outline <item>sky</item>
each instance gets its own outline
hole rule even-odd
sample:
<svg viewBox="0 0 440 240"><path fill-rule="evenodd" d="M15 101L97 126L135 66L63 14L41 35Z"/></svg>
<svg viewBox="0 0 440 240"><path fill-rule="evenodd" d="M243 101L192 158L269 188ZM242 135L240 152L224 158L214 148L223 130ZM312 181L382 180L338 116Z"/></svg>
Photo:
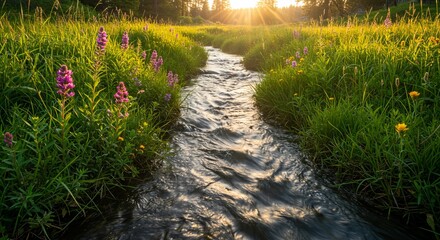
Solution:
<svg viewBox="0 0 440 240"><path fill-rule="evenodd" d="M256 7L258 0L230 0L230 4L232 9L245 8L249 8ZM277 0L277 7L287 7L291 5L297 5L296 0ZM211 6L212 6L212 1L214 0L208 0Z"/></svg>

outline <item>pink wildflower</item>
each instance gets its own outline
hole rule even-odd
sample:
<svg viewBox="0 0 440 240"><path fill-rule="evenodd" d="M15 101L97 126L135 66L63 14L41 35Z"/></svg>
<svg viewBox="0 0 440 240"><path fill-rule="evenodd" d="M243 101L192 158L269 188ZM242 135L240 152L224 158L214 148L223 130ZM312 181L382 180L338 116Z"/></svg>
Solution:
<svg viewBox="0 0 440 240"><path fill-rule="evenodd" d="M57 72L57 78L56 78L58 90L57 93L67 98L72 97L76 94L71 90L76 86L73 84L73 80L71 76L72 75L72 71L68 69L66 65L62 65L60 69Z"/></svg>
<svg viewBox="0 0 440 240"><path fill-rule="evenodd" d="M118 86L117 87L117 91L114 95L115 101L117 104L129 102L128 95L129 94L125 86L124 82L120 82Z"/></svg>
<svg viewBox="0 0 440 240"><path fill-rule="evenodd" d="M6 132L4 135L4 141L8 147L12 147L13 143L13 136L10 132Z"/></svg>

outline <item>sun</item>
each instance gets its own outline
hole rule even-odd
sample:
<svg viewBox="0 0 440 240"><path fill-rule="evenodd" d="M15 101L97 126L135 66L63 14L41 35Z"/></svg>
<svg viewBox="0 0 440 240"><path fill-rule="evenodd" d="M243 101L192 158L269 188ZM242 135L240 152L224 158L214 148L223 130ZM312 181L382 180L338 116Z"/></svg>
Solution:
<svg viewBox="0 0 440 240"><path fill-rule="evenodd" d="M230 5L231 9L237 9L250 8L254 8L257 6L258 0L230 0ZM289 5L297 6L301 5L301 1L300 0L298 4L298 1L294 0L277 0L277 7L281 8L291 6ZM214 0L209 0L211 7L212 5L212 1Z"/></svg>
<svg viewBox="0 0 440 240"><path fill-rule="evenodd" d="M253 8L257 6L257 0L231 0L230 3L230 5L232 9L249 8Z"/></svg>

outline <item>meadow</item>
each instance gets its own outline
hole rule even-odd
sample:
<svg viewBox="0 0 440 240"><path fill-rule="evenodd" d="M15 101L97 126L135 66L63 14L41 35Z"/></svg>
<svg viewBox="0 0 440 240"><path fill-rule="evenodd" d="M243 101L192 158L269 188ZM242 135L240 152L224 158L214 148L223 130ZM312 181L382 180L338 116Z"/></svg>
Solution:
<svg viewBox="0 0 440 240"><path fill-rule="evenodd" d="M160 168L168 153L167 136L180 112L180 88L204 65L207 56L201 45L211 45L227 52L243 55L245 67L266 73L263 80L255 88L255 100L266 120L283 127L295 134L306 156L305 162L314 166L328 182L352 199L403 218L410 224L416 224L434 234L440 229L440 161L438 152L440 144L440 22L435 7L429 11L412 6L399 15L382 13L344 19L265 27L211 25L207 26L174 26L133 19L126 15L105 16L100 19L83 19L84 14L47 18L38 13L13 17L6 14L0 16L0 129L3 139L0 149L0 238L52 237L64 231L71 222L99 210L98 201L118 189L125 189L130 178L146 178Z"/></svg>
<svg viewBox="0 0 440 240"><path fill-rule="evenodd" d="M197 31L187 31L187 35L205 44L211 44L228 52L244 55L244 63L247 68L264 72L265 76L261 83L255 86L255 99L266 120L290 130L294 134L299 135L299 142L307 156L306 162L314 166L329 183L353 200L361 202L391 216L397 216L404 219L406 223L419 226L439 238L440 208L440 55L440 22L437 5L423 6L410 4L402 14L381 12L340 20L320 21L304 24L270 27L202 27Z"/></svg>
<svg viewBox="0 0 440 240"><path fill-rule="evenodd" d="M149 23L122 15L97 20L73 19L74 15L44 18L37 10L35 15L1 16L0 27L0 131L3 139L0 148L0 238L23 239L41 237L53 237L64 230L71 222L99 209L97 202L105 196L111 197L114 190L127 188L129 180L138 177L145 178L159 168L168 153L167 137L169 129L179 115L180 101L180 86L190 79L206 61L207 56L203 48L187 38L178 34L170 25Z"/></svg>

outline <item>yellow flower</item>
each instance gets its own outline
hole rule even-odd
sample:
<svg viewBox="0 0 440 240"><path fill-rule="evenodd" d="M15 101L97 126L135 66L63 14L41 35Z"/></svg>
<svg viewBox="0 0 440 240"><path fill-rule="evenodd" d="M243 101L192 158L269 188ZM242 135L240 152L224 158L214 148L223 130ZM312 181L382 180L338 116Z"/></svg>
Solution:
<svg viewBox="0 0 440 240"><path fill-rule="evenodd" d="M429 41L435 44L438 44L439 40L440 39L433 36L432 36L428 38L428 42Z"/></svg>
<svg viewBox="0 0 440 240"><path fill-rule="evenodd" d="M300 62L303 62L304 60L304 58L300 58Z"/></svg>
<svg viewBox="0 0 440 240"><path fill-rule="evenodd" d="M298 97L298 93L294 93L295 98L297 95Z"/></svg>
<svg viewBox="0 0 440 240"><path fill-rule="evenodd" d="M139 148L139 149L144 150L145 148L145 146L144 145L140 145Z"/></svg>
<svg viewBox="0 0 440 240"><path fill-rule="evenodd" d="M305 72L303 70L299 70L298 69L297 74L303 74Z"/></svg>
<svg viewBox="0 0 440 240"><path fill-rule="evenodd" d="M124 141L124 138L120 136L119 136L117 140L120 141Z"/></svg>
<svg viewBox="0 0 440 240"><path fill-rule="evenodd" d="M145 121L143 124L144 127L147 127L148 125L147 121L146 123Z"/></svg>
<svg viewBox="0 0 440 240"><path fill-rule="evenodd" d="M328 101L332 101L335 100L335 99L336 98L332 97L327 98L330 100Z"/></svg>
<svg viewBox="0 0 440 240"><path fill-rule="evenodd" d="M401 132L405 132L405 131L409 130L409 129L405 123L400 123L396 125L395 128L396 132L401 133Z"/></svg>
<svg viewBox="0 0 440 240"><path fill-rule="evenodd" d="M413 100L420 96L420 93L416 91L411 91L409 94L410 96Z"/></svg>

